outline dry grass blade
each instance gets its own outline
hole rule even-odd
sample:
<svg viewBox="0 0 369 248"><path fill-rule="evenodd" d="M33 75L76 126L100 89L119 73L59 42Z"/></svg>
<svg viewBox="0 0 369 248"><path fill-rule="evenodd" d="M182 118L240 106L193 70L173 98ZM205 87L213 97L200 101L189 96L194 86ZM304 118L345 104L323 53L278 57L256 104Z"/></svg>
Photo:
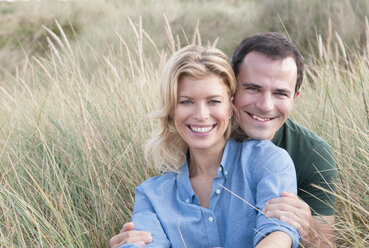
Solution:
<svg viewBox="0 0 369 248"><path fill-rule="evenodd" d="M64 45L58 36L52 31L44 25L42 25L42 26L57 43L63 50L65 50L65 46Z"/></svg>
<svg viewBox="0 0 369 248"><path fill-rule="evenodd" d="M0 159L0 247L104 247L112 236L120 231L122 225L131 217L135 186L156 173L144 158L142 146L155 124L143 117L153 110L158 100L159 84L161 69L171 54L184 45L194 44L217 45L230 55L237 42L255 32L272 30L287 34L303 51L307 67L303 91L296 102L292 118L322 136L332 148L339 170L339 180L336 185L336 244L338 248L369 247L368 223L369 139L369 83L369 26L367 17L369 2L365 0L332 2L316 0L306 1L300 0L219 2L174 0L163 4L156 1L130 1L107 1L103 4L98 1L88 5L70 1L44 1L39 5L36 0L31 4L7 4L2 10L0 18L7 25L1 37L0 104L1 108L0 123ZM203 32L199 31L199 18ZM158 32L163 25L166 31Z"/></svg>
<svg viewBox="0 0 369 248"><path fill-rule="evenodd" d="M171 30L169 22L165 14L163 14L163 16L165 23L165 30L167 35L169 48L170 48L171 53L174 53L175 51L175 42L174 37Z"/></svg>

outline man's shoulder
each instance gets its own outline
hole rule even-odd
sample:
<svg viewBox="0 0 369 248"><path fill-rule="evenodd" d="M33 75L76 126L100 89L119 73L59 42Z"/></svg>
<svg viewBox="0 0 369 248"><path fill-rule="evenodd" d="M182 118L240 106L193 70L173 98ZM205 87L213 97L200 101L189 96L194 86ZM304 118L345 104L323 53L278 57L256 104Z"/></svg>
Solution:
<svg viewBox="0 0 369 248"><path fill-rule="evenodd" d="M289 119L284 125L283 136L284 147L291 156L294 162L297 176L298 188L298 194L316 213L324 215L330 215L334 214L334 208L331 206L334 201L334 195L329 194L313 185L317 185L330 191L334 191L334 186L332 183L337 178L337 168L334 157L329 145L324 140L311 130Z"/></svg>
<svg viewBox="0 0 369 248"><path fill-rule="evenodd" d="M325 146L327 146L327 144L321 137L311 130L296 122L290 119L289 119L284 123L285 131L290 137L288 137L294 140L298 140L299 139L304 141L305 142L313 144L319 144Z"/></svg>
<svg viewBox="0 0 369 248"><path fill-rule="evenodd" d="M284 137L285 148L291 156L298 168L302 164L306 164L310 166L312 163L319 168L323 168L335 166L334 157L330 147L322 138L315 133L309 129L294 121L288 119L285 124Z"/></svg>

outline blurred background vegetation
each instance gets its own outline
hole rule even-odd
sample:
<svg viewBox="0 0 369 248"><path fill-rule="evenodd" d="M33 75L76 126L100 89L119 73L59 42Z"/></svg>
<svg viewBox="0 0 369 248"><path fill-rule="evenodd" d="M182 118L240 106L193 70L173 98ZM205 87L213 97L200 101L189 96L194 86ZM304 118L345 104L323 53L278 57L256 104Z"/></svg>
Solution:
<svg viewBox="0 0 369 248"><path fill-rule="evenodd" d="M215 44L230 56L237 45L244 37L258 32L275 31L286 34L298 45L306 59L307 69L302 93L292 114L294 119L321 135L331 146L339 167L339 179L337 183L337 202L336 243L338 247L369 247L369 90L368 81L369 27L368 23L369 1L363 0L274 0L249 1L227 0L152 0L130 1L126 0L56 1L0 2L0 247L106 247L111 236L118 233L123 223L129 220L133 203L134 187L156 173L143 158L142 146L154 124L146 120L146 114L156 108L158 79L163 65L174 50L189 43Z"/></svg>
<svg viewBox="0 0 369 248"><path fill-rule="evenodd" d="M369 2L364 0L311 0L307 2L303 0L266 0L256 1L250 0L246 1L236 0L227 1L221 0L186 0L162 1L149 0L133 1L123 0L89 1L44 1L40 3L33 1L28 2L0 3L0 40L1 50L0 55L2 68L13 70L16 64L24 59L24 54L39 54L46 51L46 32L43 28L43 24L59 35L54 19L58 20L69 40L85 40L91 45L100 49L106 49L110 46L120 44L115 38L114 29L129 43L135 39L128 18L135 20L142 16L142 25L146 31L152 38L159 49L164 48L167 44L163 21L163 13L167 16L173 32L181 42L185 41L184 33L188 35L193 33L196 23L199 22L199 30L203 41L213 41L219 37L218 47L223 50L230 56L236 46L245 36L260 32L272 31L281 32L289 35L307 57L318 52L318 44L317 40L321 39L327 43L337 43L336 32L348 50L362 49L366 47L367 25L366 18L368 14ZM335 52L334 44L328 44L331 51Z"/></svg>

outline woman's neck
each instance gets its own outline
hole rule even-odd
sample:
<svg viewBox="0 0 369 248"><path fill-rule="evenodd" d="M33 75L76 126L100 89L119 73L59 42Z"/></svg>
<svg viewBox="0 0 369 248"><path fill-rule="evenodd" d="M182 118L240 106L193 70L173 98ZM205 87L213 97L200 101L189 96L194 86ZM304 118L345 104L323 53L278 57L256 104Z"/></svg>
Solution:
<svg viewBox="0 0 369 248"><path fill-rule="evenodd" d="M217 171L222 158L225 146L225 141L210 149L190 149L190 157L188 162L189 164L190 177L201 176L207 176L216 177Z"/></svg>

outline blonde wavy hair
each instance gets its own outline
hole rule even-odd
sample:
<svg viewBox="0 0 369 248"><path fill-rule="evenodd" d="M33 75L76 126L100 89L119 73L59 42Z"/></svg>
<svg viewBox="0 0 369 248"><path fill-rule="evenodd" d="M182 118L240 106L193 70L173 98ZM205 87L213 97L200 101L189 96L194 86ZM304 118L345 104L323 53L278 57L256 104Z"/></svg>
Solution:
<svg viewBox="0 0 369 248"><path fill-rule="evenodd" d="M145 155L147 159L154 162L156 167L160 172L177 171L185 161L186 157L187 145L178 134L174 125L173 117L175 108L177 104L177 94L178 82L182 77L187 76L198 79L202 79L212 74L219 76L228 87L230 97L234 96L236 89L236 80L231 66L229 62L229 58L220 50L212 47L208 48L196 45L190 45L181 49L174 53L167 63L162 73L159 97L159 109L150 116L159 121L158 126L153 132L145 147ZM232 120L225 133L225 138L229 138Z"/></svg>

